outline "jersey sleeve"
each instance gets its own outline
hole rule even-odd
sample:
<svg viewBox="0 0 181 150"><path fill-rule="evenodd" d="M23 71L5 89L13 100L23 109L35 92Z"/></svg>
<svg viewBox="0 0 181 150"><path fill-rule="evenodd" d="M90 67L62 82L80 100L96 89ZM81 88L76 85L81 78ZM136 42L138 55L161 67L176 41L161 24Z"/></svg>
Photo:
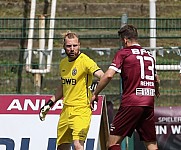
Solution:
<svg viewBox="0 0 181 150"><path fill-rule="evenodd" d="M100 70L100 68L96 63L96 62L92 60L92 59L87 57L84 62L84 63L86 67L86 72L88 72L88 74L94 74L94 72L97 72L95 71Z"/></svg>
<svg viewBox="0 0 181 150"><path fill-rule="evenodd" d="M119 50L115 55L109 68L112 69L118 73L121 73L122 66L124 59L124 52L123 54L122 50Z"/></svg>

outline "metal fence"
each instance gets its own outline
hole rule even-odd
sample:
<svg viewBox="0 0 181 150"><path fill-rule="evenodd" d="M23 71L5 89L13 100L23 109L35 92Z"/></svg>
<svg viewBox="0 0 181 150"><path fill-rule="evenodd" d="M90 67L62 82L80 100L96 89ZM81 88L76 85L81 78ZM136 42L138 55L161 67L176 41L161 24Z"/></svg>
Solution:
<svg viewBox="0 0 181 150"><path fill-rule="evenodd" d="M53 58L51 72L46 74L41 75L41 94L53 94L59 81L59 62L64 56L61 43L61 34L68 30L76 32L80 35L82 51L94 59L100 66L103 70L107 69L116 51L119 49L120 45L119 40L117 35L117 31L120 27L121 23L121 17L104 18L98 17L100 18L55 18L55 28ZM0 47L0 94L12 94L16 93L27 94L31 94L36 93L35 82L35 74L32 74L25 71L25 51L27 43L30 19L16 18L0 18L0 40L1 38ZM174 18L170 19L160 18L156 19L157 24L156 29L157 35L156 40L157 38L156 58L158 67L162 65L162 69L158 68L158 74L160 75L161 83L161 97L156 102L156 106L168 106L181 105L181 87L179 83L179 64L181 60L181 49L180 45L181 31L181 18ZM148 49L149 49L150 31L149 23L150 19L148 18L128 18L128 23L137 26L139 32L140 44ZM116 103L119 102L120 93L121 88L119 82L120 83L118 74L105 89L101 94L106 94L108 100L110 100ZM32 68L39 68L38 59L39 53L37 50L39 46L39 20L41 19L35 18L35 24L33 40L33 53ZM50 19L46 18L46 25L45 29L46 35L45 39L48 40L48 35Z"/></svg>
<svg viewBox="0 0 181 150"><path fill-rule="evenodd" d="M95 18L55 18L55 28L54 30L56 31L54 39L59 39L61 31L72 30L77 31L82 33L81 39L82 38L88 39L107 38L119 38L117 37L117 33L116 31L120 28L121 22L121 17L113 17L107 18L101 17L97 17ZM17 18L0 18L0 39L15 39L27 38L27 34L24 36L21 31L25 31L28 32L29 28L29 23L31 19ZM155 18L156 22L157 38L165 39L166 38L181 38L181 34L179 34L181 31L181 18ZM128 18L128 22L129 24L133 24L139 29L140 33L140 38L150 38L150 18ZM41 18L36 18L34 19L35 25L35 34L34 38L38 38L38 34L39 26L39 20L41 20ZM47 32L49 29L48 25L49 25L51 19L47 18L45 18L47 27L45 29ZM82 34L85 33L87 34Z"/></svg>

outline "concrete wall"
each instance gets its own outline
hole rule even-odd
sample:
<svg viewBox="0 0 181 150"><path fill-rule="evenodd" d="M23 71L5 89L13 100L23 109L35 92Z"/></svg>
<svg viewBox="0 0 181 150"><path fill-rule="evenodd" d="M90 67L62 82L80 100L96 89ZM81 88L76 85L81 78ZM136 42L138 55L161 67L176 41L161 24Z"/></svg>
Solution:
<svg viewBox="0 0 181 150"><path fill-rule="evenodd" d="M121 1L113 1L109 2L97 3L93 1L89 2L70 1L66 2L65 1L59 2L59 0L57 2L57 11L56 16L59 17L91 17L95 16L100 17L100 16L104 17L113 16L121 16L121 14L126 13L127 13L129 17L149 17L149 0L127 0L126 3ZM157 0L156 5L157 3L157 17L181 17L180 8L181 2L177 0ZM23 16L23 8L24 2L21 0L22 1L14 0L3 0L1 1L0 2L0 9L1 17L14 17ZM44 0L40 1L37 1L37 14L41 14L43 11Z"/></svg>

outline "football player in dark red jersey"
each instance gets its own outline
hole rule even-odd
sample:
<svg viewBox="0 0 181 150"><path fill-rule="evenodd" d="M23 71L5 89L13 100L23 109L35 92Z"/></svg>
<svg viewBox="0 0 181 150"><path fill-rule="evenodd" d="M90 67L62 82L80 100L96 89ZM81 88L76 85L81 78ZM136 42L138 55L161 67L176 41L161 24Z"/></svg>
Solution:
<svg viewBox="0 0 181 150"><path fill-rule="evenodd" d="M144 141L145 146L149 150L158 150L156 138L155 124L154 119L154 96L159 97L159 80L156 72L155 65L155 61L149 51L141 47L138 43L138 34L137 29L132 25L124 25L118 32L118 33L122 42L123 48L118 51L115 55L110 66L104 75L101 79L95 91L91 101L92 102L97 99L98 94L103 90L113 77L117 73L119 73L122 79L123 92L121 101L120 106L116 115L113 121L110 129L109 146L108 150L120 150L120 144L126 136L132 137L131 136L135 130L139 133L140 140Z"/></svg>

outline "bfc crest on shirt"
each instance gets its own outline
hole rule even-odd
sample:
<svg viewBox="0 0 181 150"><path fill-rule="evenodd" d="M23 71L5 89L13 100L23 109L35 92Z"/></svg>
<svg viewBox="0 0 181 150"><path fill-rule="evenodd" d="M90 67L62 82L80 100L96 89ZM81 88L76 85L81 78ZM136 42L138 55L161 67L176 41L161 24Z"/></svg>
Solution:
<svg viewBox="0 0 181 150"><path fill-rule="evenodd" d="M72 75L75 76L77 73L77 69L75 67L72 71Z"/></svg>

